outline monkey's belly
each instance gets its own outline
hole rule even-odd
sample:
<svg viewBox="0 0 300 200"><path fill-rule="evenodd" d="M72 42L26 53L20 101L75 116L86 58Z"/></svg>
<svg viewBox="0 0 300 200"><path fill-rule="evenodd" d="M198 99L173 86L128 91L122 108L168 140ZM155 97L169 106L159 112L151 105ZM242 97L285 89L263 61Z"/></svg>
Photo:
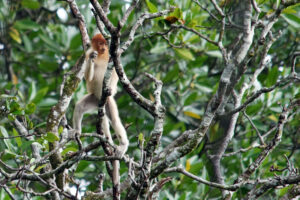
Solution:
<svg viewBox="0 0 300 200"><path fill-rule="evenodd" d="M101 98L102 92L103 80L106 69L106 67L100 66L95 66L94 76L92 80L93 81L87 82L87 89L89 93L93 93L99 100Z"/></svg>
<svg viewBox="0 0 300 200"><path fill-rule="evenodd" d="M87 84L87 89L88 93L92 93L93 94L99 99L101 98L102 92L102 87L103 83L96 80L95 81L93 80Z"/></svg>
<svg viewBox="0 0 300 200"><path fill-rule="evenodd" d="M87 81L87 88L88 92L93 94L99 99L100 99L102 95L103 83L104 75L106 71L106 67L97 65L95 68L94 76L92 80L93 81ZM117 91L117 87L118 77L115 70L113 70L112 73L111 77L108 83L111 90L111 95L113 96L115 95Z"/></svg>

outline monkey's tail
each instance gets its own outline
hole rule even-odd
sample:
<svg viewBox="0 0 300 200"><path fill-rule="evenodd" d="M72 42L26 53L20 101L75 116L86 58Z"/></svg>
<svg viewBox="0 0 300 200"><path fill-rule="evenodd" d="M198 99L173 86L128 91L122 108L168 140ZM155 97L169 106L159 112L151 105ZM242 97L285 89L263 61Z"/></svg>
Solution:
<svg viewBox="0 0 300 200"><path fill-rule="evenodd" d="M120 174L119 170L120 168L120 164L119 160L114 160L113 162L112 160L113 172L112 176L113 186L113 198L116 199L120 199Z"/></svg>

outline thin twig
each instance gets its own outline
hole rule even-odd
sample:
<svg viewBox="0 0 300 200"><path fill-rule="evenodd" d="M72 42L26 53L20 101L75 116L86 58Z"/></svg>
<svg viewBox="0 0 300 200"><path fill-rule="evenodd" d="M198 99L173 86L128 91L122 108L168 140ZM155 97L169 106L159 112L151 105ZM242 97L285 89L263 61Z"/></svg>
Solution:
<svg viewBox="0 0 300 200"><path fill-rule="evenodd" d="M265 145L264 139L263 138L259 131L251 119L246 113L247 112L243 111L244 116L247 118L251 125L253 127L257 134L259 138L261 144L264 145Z"/></svg>
<svg viewBox="0 0 300 200"><path fill-rule="evenodd" d="M166 10L160 11L156 13L145 13L140 16L137 20L136 22L131 29L129 34L129 38L127 40L122 46L119 51L120 56L131 44L133 42L135 33L139 27L143 24L145 20L150 19L156 18L167 14L171 12L174 9L172 8L168 10Z"/></svg>
<svg viewBox="0 0 300 200"><path fill-rule="evenodd" d="M216 42L212 40L206 36L194 29L186 26L184 25L173 25L171 26L176 28L180 29L178 28L184 29L188 31L192 32L197 35L201 38L212 44L216 46L218 46L218 42Z"/></svg>
<svg viewBox="0 0 300 200"><path fill-rule="evenodd" d="M225 115L231 115L235 113L239 112L244 109L251 103L256 99L262 94L267 93L272 91L276 88L280 86L284 86L292 82L298 82L300 81L299 78L291 77L286 77L279 81L274 85L271 87L267 88L263 88L257 91L252 95L248 98L247 99L244 104L233 110L229 112L224 114Z"/></svg>
<svg viewBox="0 0 300 200"><path fill-rule="evenodd" d="M12 200L16 200L16 199L10 190L5 184L3 187L3 188L5 191L9 196Z"/></svg>
<svg viewBox="0 0 300 200"><path fill-rule="evenodd" d="M297 52L293 54L292 61L291 72L292 76L296 76L297 75L295 71L296 60L299 55L300 57L300 52Z"/></svg>

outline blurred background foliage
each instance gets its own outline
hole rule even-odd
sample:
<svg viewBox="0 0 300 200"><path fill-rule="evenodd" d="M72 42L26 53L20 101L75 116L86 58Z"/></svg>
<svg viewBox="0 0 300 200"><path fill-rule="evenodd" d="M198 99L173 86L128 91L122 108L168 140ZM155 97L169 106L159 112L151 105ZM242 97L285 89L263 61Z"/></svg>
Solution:
<svg viewBox="0 0 300 200"><path fill-rule="evenodd" d="M64 74L70 71L82 52L81 37L67 3L63 1L45 0L0 0L0 67L0 103L7 108L7 117L0 116L0 132L2 137L17 136L17 132L10 123L17 118L26 124L30 134L34 134L34 140L40 142L46 153L48 149L48 142L59 139L44 132L45 122L50 109L58 100L60 87ZM219 24L191 0L172 0L168 1L156 0L140 1L140 6L129 18L129 23L123 29L121 42L125 42L134 23L138 16L145 11L154 12L168 8L172 5L178 7L169 16L147 21L138 31L130 48L123 54L122 59L125 71L136 88L146 97L152 99L153 83L142 75L145 71L152 74L164 82L162 97L163 104L167 109L167 113L161 147L162 148L171 142L185 130L196 128L200 121L208 101L216 91L223 67L221 54L217 47L201 39L193 33L183 30L174 30L166 39L158 34L170 30L170 23L179 24L183 23L187 26L194 28L213 40L219 36ZM268 55L268 65L255 83L254 87L247 91L245 98L261 87L270 87L280 79L289 75L292 55L295 51L300 50L300 4L285 10L273 29L274 33L282 30L282 35L271 48ZM247 107L246 112L261 133L265 133L277 123L282 107L295 97L300 96L299 85L288 85L263 95ZM153 127L153 118L133 102L120 86L116 97L123 123L128 127L128 134L130 141L129 155L139 158L138 136L141 132L147 141L150 132ZM299 158L300 136L299 138L300 113L294 113L290 122L285 126L282 142L264 162L255 175L264 178L274 175L268 170L273 165L282 169L286 166L285 154L299 168ZM172 174L175 178L165 186L160 195L160 199L208 199L220 195L218 191L180 175ZM0 148L2 153L2 160L16 167L24 162L30 162L30 145L33 141L18 137L7 140L0 140ZM253 149L230 157L224 157L222 161L225 183L232 183L256 157L261 150ZM246 148L257 139L255 130L244 116L240 114L234 137L226 152L232 152L242 148ZM96 189L96 175L105 170L104 164L81 161L76 170L76 178L82 181L81 192ZM209 180L210 180L202 143L196 151L177 161L176 165L184 165L188 171ZM90 37L97 32L94 18L87 0L76 0L81 12L84 16ZM131 1L112 0L108 17L116 25ZM74 103L87 92L82 81L66 114L70 125ZM279 1L273 0L261 0L257 2L263 11L260 17L273 12L273 9ZM85 115L83 132L95 132L95 115ZM260 60L256 54L239 86L253 73ZM238 0L223 0L218 3L229 12ZM266 193L265 198L269 199L284 195L287 188ZM228 29L224 38L224 44L230 44L237 30ZM201 4L213 13L217 13L208 0L202 0ZM210 128L210 135L217 134L221 126L217 122ZM70 143L61 154L77 150L77 145ZM238 199L247 193L247 186L235 194L234 198ZM9 199L3 189L0 192L0 199ZM92 138L83 139L84 144L92 142ZM94 151L93 155L102 155L102 150ZM125 165L121 165L121 172L127 170ZM110 187L110 181L106 181L104 187ZM300 72L300 65L296 64L296 71ZM16 194L21 193L15 189L11 190ZM124 172L122 179L127 176Z"/></svg>

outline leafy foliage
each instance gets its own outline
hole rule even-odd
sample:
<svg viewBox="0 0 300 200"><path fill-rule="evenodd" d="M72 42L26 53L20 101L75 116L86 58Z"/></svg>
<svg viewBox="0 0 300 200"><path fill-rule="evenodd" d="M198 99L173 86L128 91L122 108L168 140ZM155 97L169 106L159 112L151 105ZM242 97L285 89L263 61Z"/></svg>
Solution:
<svg viewBox="0 0 300 200"><path fill-rule="evenodd" d="M15 1L0 0L1 55L0 60L1 69L0 82L0 117L0 136L1 160L16 169L23 164L32 162L30 146L33 142L39 142L44 153L49 151L49 143L61 140L55 134L45 131L46 120L52 106L56 104L60 94L60 86L64 79L64 74L68 73L75 64L82 52L81 37L74 19L68 9L68 3L61 1L43 1L29 0ZM166 1L147 0L140 2L140 6L129 16L129 21L123 29L121 43L127 40L129 35L128 31L140 14L146 11L153 13L173 6L177 7L170 15L147 21L137 32L134 42L123 55L122 60L127 76L142 95L153 100L152 92L154 88L152 83L144 77L144 71L163 81L162 101L166 109L166 116L160 148L164 148L186 130L198 127L208 102L217 90L223 69L222 60L222 53L217 46L210 43L188 30L171 28L183 24L187 27L192 28L205 35L211 40L216 41L220 34L219 25L206 11L190 0L182 1L178 0ZM252 119L253 125L243 114L239 115L234 136L229 144L226 153L234 152L258 142L257 134L252 125L263 135L269 131L276 125L283 107L293 99L298 98L300 93L299 84L287 84L262 95L246 107L245 113ZM264 87L269 88L291 73L292 56L295 51L299 51L300 3L285 9L272 30L273 34L282 31L282 36L272 45L267 55L268 63L251 88L247 90L242 100L243 103L255 92ZM135 104L127 93L120 87L116 97L123 124L128 127L127 132L130 142L128 153L136 160L140 160L139 144L144 141L147 143L153 126L153 119L148 113ZM273 177L274 173L269 170L273 165L280 169L286 168L285 154L296 168L300 167L299 137L300 113L295 111L290 115L290 120L284 127L282 141L263 163L253 176L263 178ZM221 197L220 191L182 175L171 173L160 177L173 176L172 181L166 184L160 193L159 199L211 199ZM217 120L209 129L209 139L201 143L193 152L178 160L173 165L184 165L187 171L207 180L211 180L211 169L208 160L205 147L207 141L214 141L221 137L223 124ZM231 184L256 159L260 152L260 148L252 148L245 152L222 158L222 170L226 183ZM96 162L80 161L73 176L81 183L80 190L81 196L85 191L97 189L97 174L106 172L104 162ZM88 1L78 0L77 4L85 18L90 37L96 32L96 23L88 5ZM113 0L108 17L115 25L124 14L129 2ZM255 71L261 60L261 55L254 55L244 76L240 80L236 89L240 89ZM257 2L262 11L259 18L272 14L279 1L265 0ZM70 125L74 103L86 93L84 84L80 83L66 115ZM83 123L83 132L96 132L95 112L85 116ZM22 122L33 140L23 137L13 125L16 119ZM289 191L284 188L267 192L263 198L267 199L284 196ZM77 143L71 142L63 147L62 156L78 151ZM224 45L231 44L237 31L229 28L223 40ZM218 1L223 10L233 11L233 3L240 1ZM233 199L242 199L250 189L245 186L233 195ZM24 195L16 186L17 182L13 182L10 187L13 194L20 198ZM200 1L205 8L217 14L210 1ZM121 181L126 178L127 166L121 162ZM96 140L91 137L81 138L84 146ZM110 176L105 176L104 188L111 188ZM8 199L8 194L1 188L0 199ZM103 155L103 149L94 150L92 155ZM41 171L46 165L34 166L36 172ZM40 192L45 190L44 186L35 185ZM265 140L270 141L274 135L273 131ZM67 14L66 19L60 17L61 12ZM298 61L295 68L298 73L300 66ZM162 35L172 29L172 33ZM259 34L261 30L256 30L255 35ZM76 183L71 183L73 189ZM256 35L254 40L259 40Z"/></svg>

